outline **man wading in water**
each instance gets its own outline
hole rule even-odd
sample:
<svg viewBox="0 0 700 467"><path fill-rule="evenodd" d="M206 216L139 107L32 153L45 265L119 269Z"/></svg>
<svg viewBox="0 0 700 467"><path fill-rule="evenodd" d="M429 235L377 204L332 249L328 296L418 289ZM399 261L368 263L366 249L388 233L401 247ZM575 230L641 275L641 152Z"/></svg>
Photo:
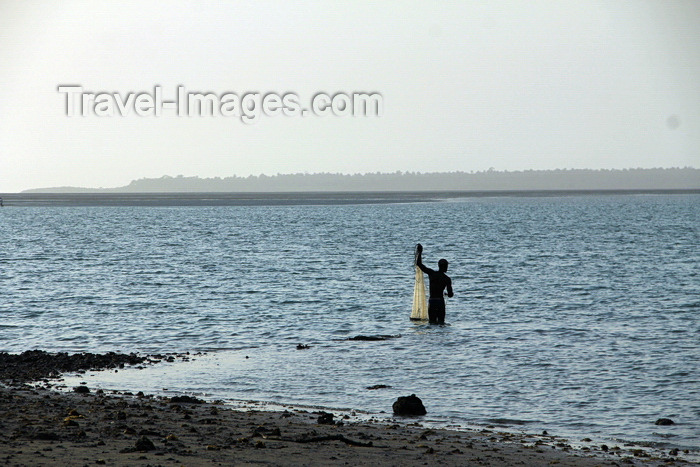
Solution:
<svg viewBox="0 0 700 467"><path fill-rule="evenodd" d="M423 272L429 276L429 287L430 293L428 303L428 310L429 322L432 324L444 324L445 316L445 302L443 292L446 288L448 297L453 297L453 291L450 277L445 274L448 268L448 261L441 258L438 262L439 271L436 271L425 266L422 262L422 250L423 248L421 244L417 244L417 253L416 264Z"/></svg>

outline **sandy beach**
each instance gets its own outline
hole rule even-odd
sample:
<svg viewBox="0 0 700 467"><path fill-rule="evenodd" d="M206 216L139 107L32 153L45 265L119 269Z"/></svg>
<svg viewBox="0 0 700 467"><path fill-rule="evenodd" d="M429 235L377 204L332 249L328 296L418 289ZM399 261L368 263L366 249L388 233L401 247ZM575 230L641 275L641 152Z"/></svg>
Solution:
<svg viewBox="0 0 700 467"><path fill-rule="evenodd" d="M41 354L42 365L29 372L26 364L14 365L5 359L0 376L5 383L0 390L0 460L4 465L29 466L84 465L186 465L295 465L321 466L332 465L430 465L547 466L690 465L672 455L654 455L634 447L602 446L571 447L574 442L548 434L513 434L490 429L463 431L432 429L421 426L420 417L406 418L400 423L361 421L349 414L293 409L282 411L236 410L219 403L206 402L187 396L169 398L139 393L133 394L83 388L60 391L55 389L56 380L44 379L37 384L29 384L28 375L61 371L50 363L51 354ZM121 364L112 356L101 363L109 366ZM89 366L96 360L77 357L83 366Z"/></svg>

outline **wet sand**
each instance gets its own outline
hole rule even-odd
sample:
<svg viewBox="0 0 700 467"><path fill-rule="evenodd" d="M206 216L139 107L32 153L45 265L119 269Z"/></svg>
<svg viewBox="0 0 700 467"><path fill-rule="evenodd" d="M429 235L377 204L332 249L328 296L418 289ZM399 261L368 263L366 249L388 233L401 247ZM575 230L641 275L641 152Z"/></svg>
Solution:
<svg viewBox="0 0 700 467"><path fill-rule="evenodd" d="M143 466L258 465L301 466L357 465L418 466L427 465L550 466L689 465L670 456L654 457L639 449L595 446L574 449L567 440L548 435L511 434L493 430L459 431L426 428L420 425L420 417L404 419L403 423L386 423L361 421L349 414L290 409L284 411L236 410L219 403L209 403L185 396L172 398L83 388L66 392L55 390L55 380L44 380L37 384L20 381L20 374L37 375L36 371L27 372L24 365L6 364L0 370L0 378L6 382L0 388L0 463L7 465L36 466L89 465ZM37 356L44 363L42 372L56 371L49 353ZM105 360L111 365L116 360L112 357Z"/></svg>

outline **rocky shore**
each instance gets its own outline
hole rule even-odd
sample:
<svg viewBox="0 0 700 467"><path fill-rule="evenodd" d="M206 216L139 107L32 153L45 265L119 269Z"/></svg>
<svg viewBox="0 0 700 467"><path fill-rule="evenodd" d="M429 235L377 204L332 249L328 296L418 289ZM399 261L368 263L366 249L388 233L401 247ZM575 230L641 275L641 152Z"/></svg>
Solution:
<svg viewBox="0 0 700 467"><path fill-rule="evenodd" d="M0 354L0 429L0 464L21 466L94 465L162 465L166 466L235 465L325 466L330 465L427 465L550 466L689 465L671 456L653 457L641 450L603 446L574 449L567 440L552 436L503 433L492 430L462 431L428 429L420 425L420 417L402 419L401 423L375 423L357 420L349 414L293 409L282 411L234 410L219 403L208 403L186 395L171 398L91 389L84 386L69 392L56 391L44 380L61 372L155 363L175 356L145 356L114 354L51 354L35 351L17 355Z"/></svg>

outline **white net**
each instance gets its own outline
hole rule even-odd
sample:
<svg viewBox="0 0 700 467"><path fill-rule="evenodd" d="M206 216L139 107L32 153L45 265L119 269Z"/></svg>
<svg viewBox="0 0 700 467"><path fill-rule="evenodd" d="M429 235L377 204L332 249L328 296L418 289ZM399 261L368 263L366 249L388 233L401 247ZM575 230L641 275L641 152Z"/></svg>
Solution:
<svg viewBox="0 0 700 467"><path fill-rule="evenodd" d="M428 320L428 311L425 286L424 275L418 266L415 266L416 272L414 290L412 310L410 318L412 320Z"/></svg>

